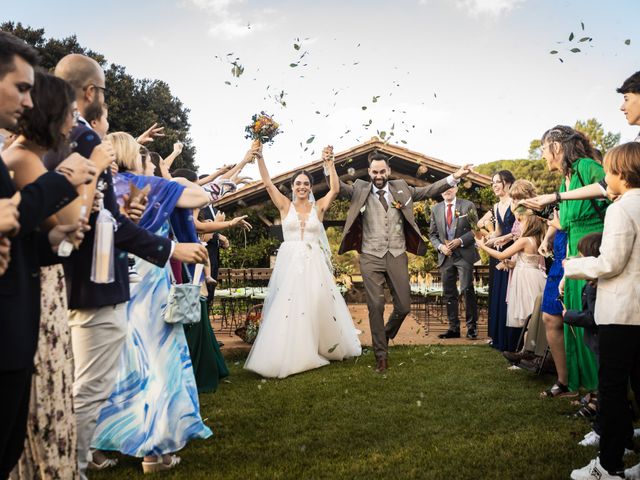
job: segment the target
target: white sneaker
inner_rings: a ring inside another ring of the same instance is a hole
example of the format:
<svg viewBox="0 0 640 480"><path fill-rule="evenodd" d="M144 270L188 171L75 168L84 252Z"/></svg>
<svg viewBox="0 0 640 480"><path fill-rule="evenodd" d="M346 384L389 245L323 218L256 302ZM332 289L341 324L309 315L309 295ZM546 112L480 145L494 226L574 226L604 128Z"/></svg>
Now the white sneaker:
<svg viewBox="0 0 640 480"><path fill-rule="evenodd" d="M596 432L592 430L584 436L584 439L578 443L580 446L589 447L598 447L599 445L600 439L600 435L596 433Z"/></svg>
<svg viewBox="0 0 640 480"><path fill-rule="evenodd" d="M625 478L628 480L640 480L640 463L638 464L625 470Z"/></svg>
<svg viewBox="0 0 640 480"><path fill-rule="evenodd" d="M621 475L610 475L601 465L598 457L593 460L586 466L580 469L572 470L570 477L573 480L615 480L624 479L625 477Z"/></svg>

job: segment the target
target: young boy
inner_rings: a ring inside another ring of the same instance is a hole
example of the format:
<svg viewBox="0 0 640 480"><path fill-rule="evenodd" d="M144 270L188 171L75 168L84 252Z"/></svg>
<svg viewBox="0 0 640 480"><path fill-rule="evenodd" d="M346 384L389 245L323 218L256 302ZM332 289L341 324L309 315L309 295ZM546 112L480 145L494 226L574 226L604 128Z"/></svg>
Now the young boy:
<svg viewBox="0 0 640 480"><path fill-rule="evenodd" d="M595 308L595 319L599 329L600 366L599 371L599 424L601 429L600 456L585 467L572 471L571 478L575 480L601 480L625 478L623 456L626 442L633 434L632 416L627 401L627 387L629 383L637 394L640 386L640 143L632 142L612 148L607 154L604 163L608 187L619 199L608 208L605 219L603 237L599 257L586 257L567 260L565 264L565 277L585 279L598 279L597 301Z"/></svg>

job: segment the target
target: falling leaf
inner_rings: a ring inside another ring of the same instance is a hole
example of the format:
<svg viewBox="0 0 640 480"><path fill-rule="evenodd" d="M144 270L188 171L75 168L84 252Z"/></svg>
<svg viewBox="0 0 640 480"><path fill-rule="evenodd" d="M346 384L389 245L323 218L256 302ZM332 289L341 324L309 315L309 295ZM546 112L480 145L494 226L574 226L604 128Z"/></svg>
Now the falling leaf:
<svg viewBox="0 0 640 480"><path fill-rule="evenodd" d="M300 50L300 45L298 44L294 44L293 46L295 50Z"/></svg>
<svg viewBox="0 0 640 480"><path fill-rule="evenodd" d="M291 63L289 66L292 68L294 68L298 66L298 63Z"/></svg>
<svg viewBox="0 0 640 480"><path fill-rule="evenodd" d="M227 85L231 85L231 83L232 82L228 81L223 82Z"/></svg>
<svg viewBox="0 0 640 480"><path fill-rule="evenodd" d="M401 143L406 144L407 144L407 141L405 140L400 140Z"/></svg>
<svg viewBox="0 0 640 480"><path fill-rule="evenodd" d="M574 34L575 33L571 32L569 37L569 41L572 41L574 38Z"/></svg>
<svg viewBox="0 0 640 480"><path fill-rule="evenodd" d="M573 53L578 53L582 51L578 48L572 48L570 51Z"/></svg>
<svg viewBox="0 0 640 480"><path fill-rule="evenodd" d="M553 54L558 54L558 51L557 50L553 50L549 52L550 54L555 55Z"/></svg>
<svg viewBox="0 0 640 480"><path fill-rule="evenodd" d="M624 43L626 44L624 45L630 45L631 41L630 39L626 39Z"/></svg>
<svg viewBox="0 0 640 480"><path fill-rule="evenodd" d="M565 63L564 62L562 58L559 58L559 60L561 63Z"/></svg>
<svg viewBox="0 0 640 480"><path fill-rule="evenodd" d="M381 96L373 96L372 101L373 103L377 103L377 102L380 97Z"/></svg>
<svg viewBox="0 0 640 480"><path fill-rule="evenodd" d="M315 135L310 136L306 141L306 144L311 144L315 139Z"/></svg>
<svg viewBox="0 0 640 480"><path fill-rule="evenodd" d="M437 98L437 96L435 92L434 93L434 98Z"/></svg>
<svg viewBox="0 0 640 480"><path fill-rule="evenodd" d="M332 346L328 351L328 353L333 353L339 344L336 344Z"/></svg>
<svg viewBox="0 0 640 480"><path fill-rule="evenodd" d="M584 24L585 23L581 22L581 28L584 32Z"/></svg>
<svg viewBox="0 0 640 480"><path fill-rule="evenodd" d="M591 41L591 38L589 37L583 37L578 41L580 42Z"/></svg>
<svg viewBox="0 0 640 480"><path fill-rule="evenodd" d="M364 110L362 111L367 110L367 106L362 106L361 109Z"/></svg>

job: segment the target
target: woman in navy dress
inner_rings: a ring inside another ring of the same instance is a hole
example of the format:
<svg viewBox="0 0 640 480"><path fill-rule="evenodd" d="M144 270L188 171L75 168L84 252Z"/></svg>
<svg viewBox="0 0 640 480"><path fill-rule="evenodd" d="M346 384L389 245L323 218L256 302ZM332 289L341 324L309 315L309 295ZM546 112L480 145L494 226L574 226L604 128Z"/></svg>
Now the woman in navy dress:
<svg viewBox="0 0 640 480"><path fill-rule="evenodd" d="M515 351L519 335L514 334L520 330L506 328L507 304L506 299L509 276L509 270L498 260L490 258L490 285L488 331L492 346L501 351ZM494 238L489 239L487 244L491 245L500 250L507 248L512 243L509 236L508 242L501 238L509 235L515 221L515 217L511 209L511 200L509 196L509 190L515 179L512 173L507 170L502 170L492 176L492 190L499 200L493 207ZM490 219L491 215L482 219L484 220Z"/></svg>

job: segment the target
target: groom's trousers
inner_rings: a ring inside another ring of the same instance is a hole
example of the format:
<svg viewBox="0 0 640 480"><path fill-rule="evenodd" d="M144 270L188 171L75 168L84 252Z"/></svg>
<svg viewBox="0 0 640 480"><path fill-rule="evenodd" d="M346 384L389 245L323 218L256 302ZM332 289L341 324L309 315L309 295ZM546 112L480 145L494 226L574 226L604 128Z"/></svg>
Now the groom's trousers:
<svg viewBox="0 0 640 480"><path fill-rule="evenodd" d="M394 338L406 316L409 314L411 305L410 286L408 271L408 260L406 252L395 257L389 251L381 258L363 252L360 256L360 266L365 289L373 347L376 358L387 358L388 338ZM385 281L391 292L393 300L393 311L385 327L383 315L385 306L384 286Z"/></svg>

